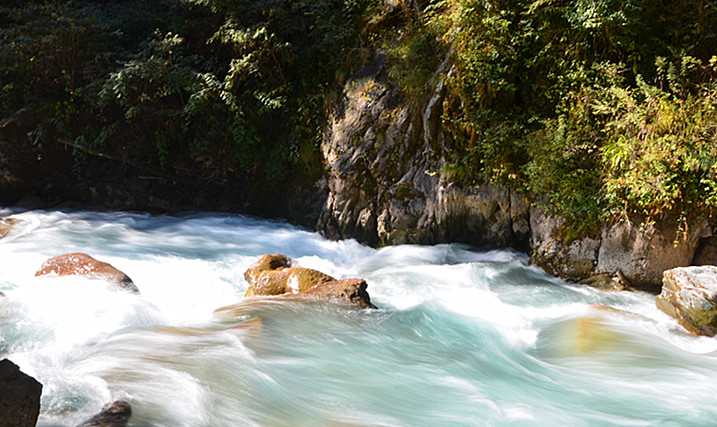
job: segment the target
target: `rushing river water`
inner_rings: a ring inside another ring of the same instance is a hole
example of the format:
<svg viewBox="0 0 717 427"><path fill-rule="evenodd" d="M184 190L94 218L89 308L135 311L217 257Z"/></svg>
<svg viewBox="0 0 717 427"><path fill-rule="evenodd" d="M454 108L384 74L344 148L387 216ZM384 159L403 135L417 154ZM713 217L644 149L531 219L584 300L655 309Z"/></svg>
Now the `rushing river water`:
<svg viewBox="0 0 717 427"><path fill-rule="evenodd" d="M717 340L687 335L674 321L656 309L653 296L641 293L608 293L554 279L528 264L525 255L508 251L482 251L459 245L401 246L373 249L348 241L335 242L287 224L224 214L198 214L172 218L124 213L0 212L22 221L12 233L0 241L0 289L7 297L0 299L0 359L7 357L44 384L40 425L73 425L99 411L105 403L121 398L132 402L131 426L613 426L708 426L717 424ZM338 304L283 301L251 305L231 319L216 317L213 310L242 301L248 286L242 274L263 253L282 253L295 259L300 266L317 269L339 278L364 277L377 310L363 310ZM139 295L116 289L102 282L74 277L33 277L46 258L80 250L127 272L141 291Z"/></svg>

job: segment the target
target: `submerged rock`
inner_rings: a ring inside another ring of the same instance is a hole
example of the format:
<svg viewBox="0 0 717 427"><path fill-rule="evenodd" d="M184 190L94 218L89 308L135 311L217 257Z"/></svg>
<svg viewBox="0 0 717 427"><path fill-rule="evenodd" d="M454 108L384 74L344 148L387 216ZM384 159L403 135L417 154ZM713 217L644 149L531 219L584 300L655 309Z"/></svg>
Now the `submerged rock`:
<svg viewBox="0 0 717 427"><path fill-rule="evenodd" d="M132 280L124 273L107 263L99 261L84 253L71 253L48 259L35 274L35 276L52 275L62 276L73 275L83 276L92 279L97 279L106 281L115 284L124 289L137 293L140 291L134 284Z"/></svg>
<svg viewBox="0 0 717 427"><path fill-rule="evenodd" d="M656 298L657 307L664 312L677 319L678 323L691 333L698 335L715 336L717 332L717 266L693 266L691 267L675 268L664 272L662 292Z"/></svg>
<svg viewBox="0 0 717 427"><path fill-rule="evenodd" d="M129 402L122 400L118 400L105 405L101 412L95 415L91 418L78 425L77 427L126 427L132 414L131 406Z"/></svg>
<svg viewBox="0 0 717 427"><path fill-rule="evenodd" d="M0 426L26 427L35 427L40 409L40 399L43 385L32 377L20 371L19 367L7 359L3 359L0 363Z"/></svg>

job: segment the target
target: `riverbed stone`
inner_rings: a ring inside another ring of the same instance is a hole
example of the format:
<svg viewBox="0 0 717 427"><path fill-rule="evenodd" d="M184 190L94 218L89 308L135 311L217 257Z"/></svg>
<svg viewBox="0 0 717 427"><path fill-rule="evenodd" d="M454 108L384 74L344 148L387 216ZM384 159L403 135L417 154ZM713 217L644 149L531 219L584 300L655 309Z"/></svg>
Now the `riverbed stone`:
<svg viewBox="0 0 717 427"><path fill-rule="evenodd" d="M580 281L580 283L603 291L622 291L630 289L619 281L614 279L609 275L604 273L591 276L586 279Z"/></svg>
<svg viewBox="0 0 717 427"><path fill-rule="evenodd" d="M279 295L287 293L298 293L303 292L319 284L326 282L334 281L334 278L316 270L306 268L294 267L289 267L276 270L264 271L256 277L252 285L253 295Z"/></svg>
<svg viewBox="0 0 717 427"><path fill-rule="evenodd" d="M690 332L697 335L713 336L717 335L717 266L692 266L671 269L664 272L662 292L656 298L657 307L661 310L677 320L680 325Z"/></svg>
<svg viewBox="0 0 717 427"><path fill-rule="evenodd" d="M0 360L0 426L27 427L35 427L40 409L40 399L43 385L32 377L22 372L17 365L7 359Z"/></svg>
<svg viewBox="0 0 717 427"><path fill-rule="evenodd" d="M262 272L272 270L289 267L291 266L291 260L283 254L265 254L247 269L244 274L245 278L250 285L254 283L256 279Z"/></svg>
<svg viewBox="0 0 717 427"><path fill-rule="evenodd" d="M361 308L378 308L371 303L370 297L367 291L367 283L362 279L345 279L343 280L338 280L321 283L305 291L298 294L297 297L315 300L332 300L349 303L357 306Z"/></svg>
<svg viewBox="0 0 717 427"><path fill-rule="evenodd" d="M20 221L14 218L0 218L0 238L7 236L20 222Z"/></svg>
<svg viewBox="0 0 717 427"><path fill-rule="evenodd" d="M102 411L77 426L78 427L126 427L132 414L131 404L124 400L118 400L107 404L103 407Z"/></svg>
<svg viewBox="0 0 717 427"><path fill-rule="evenodd" d="M265 254L244 272L244 276L250 286L245 296L257 296L261 295L268 296L303 292L318 284L335 280L334 278L319 271L311 269L298 267L291 267L292 262L290 258L280 254Z"/></svg>
<svg viewBox="0 0 717 427"><path fill-rule="evenodd" d="M132 281L126 274L107 263L99 261L88 255L83 253L71 253L51 258L44 262L34 276L52 275L61 276L76 275L86 277L92 279L99 279L116 285L123 289L136 293L140 292Z"/></svg>

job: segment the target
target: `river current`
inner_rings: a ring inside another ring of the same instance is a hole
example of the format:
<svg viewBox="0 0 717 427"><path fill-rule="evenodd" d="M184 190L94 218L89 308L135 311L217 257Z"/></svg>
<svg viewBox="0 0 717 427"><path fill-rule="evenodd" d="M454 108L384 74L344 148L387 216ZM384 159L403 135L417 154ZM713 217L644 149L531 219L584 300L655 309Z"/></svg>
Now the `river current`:
<svg viewBox="0 0 717 427"><path fill-rule="evenodd" d="M173 217L126 213L15 211L0 211L21 221L11 234L0 240L0 317L0 359L7 357L44 385L39 426L74 425L98 412L105 403L122 398L132 403L130 426L708 426L717 424L717 339L691 336L655 307L654 296L645 293L605 292L555 279L529 264L526 255L510 251L487 251L456 244L428 246L407 245L373 249L351 241L329 241L315 233L283 223L225 214L202 213ZM365 278L375 310L364 310L333 303L287 301L254 303L243 297L248 287L243 272L264 253L282 253L294 259L299 266L317 269L338 278ZM70 252L84 252L127 273L138 287L140 294L119 290L99 281L75 277L33 277L45 259ZM242 302L245 308L230 316L217 316L215 309Z"/></svg>

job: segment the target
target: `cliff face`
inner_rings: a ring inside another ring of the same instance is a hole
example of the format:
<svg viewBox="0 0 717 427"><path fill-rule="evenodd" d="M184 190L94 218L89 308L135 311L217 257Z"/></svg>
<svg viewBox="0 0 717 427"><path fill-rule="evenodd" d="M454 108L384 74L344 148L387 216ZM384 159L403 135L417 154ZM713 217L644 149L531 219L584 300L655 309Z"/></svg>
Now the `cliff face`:
<svg viewBox="0 0 717 427"><path fill-rule="evenodd" d="M411 107L400 101L395 88L384 74L385 58L380 52L371 64L360 71L348 84L328 123L322 146L326 169L328 195L318 222L318 228L331 238L354 238L373 244L432 243L455 241L493 247L526 247L529 239L529 213L527 201L509 189L493 186L461 188L442 179L439 172L446 161L447 149L444 145L441 122L445 74L450 73L448 60L444 62L429 83L431 90L418 106Z"/></svg>
<svg viewBox="0 0 717 427"><path fill-rule="evenodd" d="M663 270L691 264L701 238L711 234L706 221L691 223L687 232L678 231L676 223L667 220L645 223L643 217L604 225L595 236L567 242L561 230L564 221L530 205L526 198L512 189L491 185L463 187L447 181L440 173L448 154L441 123L445 77L451 73L449 61L444 62L429 83L430 90L422 100L412 100L412 107L401 101L395 87L385 76L385 57L379 53L371 64L363 69L346 84L342 98L335 108L326 129L322 145L325 162L328 196L321 212L317 228L331 238L354 238L373 245L412 243L462 242L484 247L511 247L529 252L532 262L554 275L576 282L597 274L614 275L618 272L635 287L656 292L660 290Z"/></svg>

